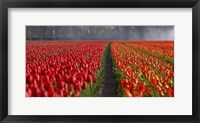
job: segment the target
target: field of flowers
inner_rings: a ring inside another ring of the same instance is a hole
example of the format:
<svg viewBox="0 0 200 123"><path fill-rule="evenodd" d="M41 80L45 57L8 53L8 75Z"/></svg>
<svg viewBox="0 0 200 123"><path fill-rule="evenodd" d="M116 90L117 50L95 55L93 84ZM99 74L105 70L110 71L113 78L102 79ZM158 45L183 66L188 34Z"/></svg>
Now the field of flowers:
<svg viewBox="0 0 200 123"><path fill-rule="evenodd" d="M94 96L98 96L99 90L102 86L104 81L103 78L104 74L105 56L106 52L111 52L112 66L113 72L118 83L118 87L117 91L119 96L134 97L160 97L165 96L170 97L174 96L174 41L111 41L113 42L105 41L26 41L26 97L65 97ZM106 49L110 46L110 51Z"/></svg>
<svg viewBox="0 0 200 123"><path fill-rule="evenodd" d="M169 96L174 96L174 58L173 41L165 41L167 42L162 41L154 42L156 41L143 42L139 41L141 42L115 42L111 44L111 49L113 57L113 61L115 64L115 68L114 68L119 84L119 89L121 93L122 96L135 97L149 97L156 96L154 97Z"/></svg>
<svg viewBox="0 0 200 123"><path fill-rule="evenodd" d="M94 85L96 87L98 72L101 68L101 59L105 48L107 43L98 42L92 43L94 42L75 42L61 41L57 42L53 41L27 41L26 50L26 97L50 97L54 96L58 97L69 96L81 96L81 94L84 94L84 90L92 91Z"/></svg>

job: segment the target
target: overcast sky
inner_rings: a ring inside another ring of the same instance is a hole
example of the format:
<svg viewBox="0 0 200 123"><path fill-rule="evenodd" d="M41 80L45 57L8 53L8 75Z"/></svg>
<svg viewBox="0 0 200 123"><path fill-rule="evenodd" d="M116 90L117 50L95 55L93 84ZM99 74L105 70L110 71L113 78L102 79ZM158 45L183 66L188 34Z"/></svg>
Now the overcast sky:
<svg viewBox="0 0 200 123"><path fill-rule="evenodd" d="M40 39L41 40L92 40L174 40L174 26L26 26L26 37L27 39L36 40Z"/></svg>

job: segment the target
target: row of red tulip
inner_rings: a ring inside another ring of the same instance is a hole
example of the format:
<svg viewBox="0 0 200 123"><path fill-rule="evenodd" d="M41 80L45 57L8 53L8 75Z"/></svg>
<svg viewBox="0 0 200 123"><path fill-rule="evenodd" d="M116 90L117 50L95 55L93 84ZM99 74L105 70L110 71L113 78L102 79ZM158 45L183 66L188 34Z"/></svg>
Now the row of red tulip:
<svg viewBox="0 0 200 123"><path fill-rule="evenodd" d="M174 42L172 41L159 41L159 43L154 41L144 41L146 42L135 43L131 42L133 43L128 43L131 45L135 47L135 48L139 48L139 49L147 51L152 53L156 55L164 56L164 57L169 59L174 60Z"/></svg>

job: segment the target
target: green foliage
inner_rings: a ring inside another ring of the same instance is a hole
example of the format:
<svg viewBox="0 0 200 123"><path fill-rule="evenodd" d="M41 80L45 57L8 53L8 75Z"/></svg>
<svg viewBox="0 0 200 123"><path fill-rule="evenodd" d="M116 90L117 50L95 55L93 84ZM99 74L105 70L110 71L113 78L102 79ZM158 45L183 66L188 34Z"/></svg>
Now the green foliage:
<svg viewBox="0 0 200 123"><path fill-rule="evenodd" d="M99 92L99 90L102 86L103 80L102 75L103 77L103 73L102 68L100 71L99 69L96 73L97 78L97 82L92 84L92 85L90 88L89 84L85 90L81 92L80 96L83 97L94 97L98 96Z"/></svg>
<svg viewBox="0 0 200 123"><path fill-rule="evenodd" d="M159 97L159 95L158 90L154 87L152 87L153 93L153 95L151 96L155 97Z"/></svg>
<svg viewBox="0 0 200 123"><path fill-rule="evenodd" d="M102 88L104 80L103 78L104 74L105 67L106 61L106 55L108 51L109 45L109 44L105 47L101 62L101 66L100 70L96 71L97 82L92 84L92 85L90 88L89 84L85 90L81 92L80 96L83 97L95 97L99 96L99 92L100 88Z"/></svg>
<svg viewBox="0 0 200 123"><path fill-rule="evenodd" d="M122 54L122 59L125 60L126 60L126 58L124 54Z"/></svg>
<svg viewBox="0 0 200 123"><path fill-rule="evenodd" d="M140 77L140 81L144 81L146 83L146 87L150 87L150 83L148 79L148 77L147 79L143 73Z"/></svg>

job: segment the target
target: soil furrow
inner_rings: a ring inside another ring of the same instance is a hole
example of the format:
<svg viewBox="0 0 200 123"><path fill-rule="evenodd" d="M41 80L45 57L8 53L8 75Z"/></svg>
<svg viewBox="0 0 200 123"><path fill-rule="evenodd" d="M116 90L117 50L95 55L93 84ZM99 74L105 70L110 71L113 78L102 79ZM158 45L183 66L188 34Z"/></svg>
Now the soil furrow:
<svg viewBox="0 0 200 123"><path fill-rule="evenodd" d="M100 90L100 95L98 96L103 97L116 97L118 96L117 91L118 85L114 74L112 70L113 65L112 62L111 56L111 52L110 43L107 51L105 55L106 55L106 59L105 70L103 87Z"/></svg>

